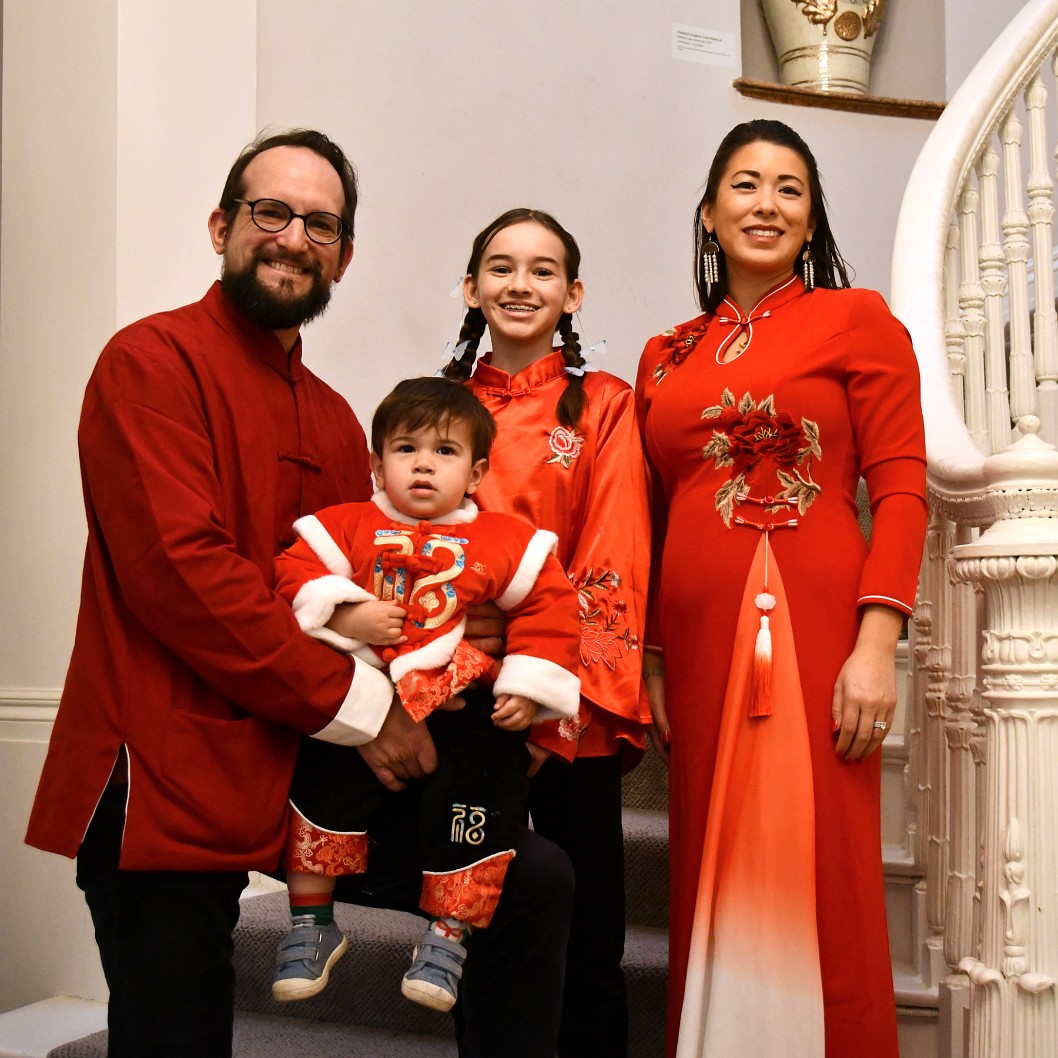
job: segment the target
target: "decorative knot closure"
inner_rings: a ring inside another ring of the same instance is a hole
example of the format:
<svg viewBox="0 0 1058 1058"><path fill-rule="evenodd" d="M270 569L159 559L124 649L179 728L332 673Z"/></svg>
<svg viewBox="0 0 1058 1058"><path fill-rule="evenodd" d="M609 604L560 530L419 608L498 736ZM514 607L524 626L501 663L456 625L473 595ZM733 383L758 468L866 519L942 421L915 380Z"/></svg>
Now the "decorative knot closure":
<svg viewBox="0 0 1058 1058"><path fill-rule="evenodd" d="M756 504L768 509L768 513L772 513L783 507L796 507L798 502L794 499L783 497L766 496L761 498L755 497L745 492L739 492L738 497L739 503L747 503ZM747 519L739 514L735 514L732 520L737 524L767 532L783 528L797 528L799 518L762 522Z"/></svg>
<svg viewBox="0 0 1058 1058"><path fill-rule="evenodd" d="M404 569L414 576L422 573L433 574L439 572L443 566L440 559L429 555L403 553L395 549L385 549L379 557L380 564L383 570L390 571Z"/></svg>
<svg viewBox="0 0 1058 1058"><path fill-rule="evenodd" d="M303 468L318 472L322 470L321 465L314 456L306 454L291 453L279 451L277 455L279 462L291 462Z"/></svg>
<svg viewBox="0 0 1058 1058"><path fill-rule="evenodd" d="M757 320L771 317L771 310L767 310L762 312L745 315L740 312L733 316L717 316L717 322L723 325L736 325L740 327L744 327Z"/></svg>
<svg viewBox="0 0 1058 1058"><path fill-rule="evenodd" d="M716 352L716 359L718 363L723 363L723 356L728 347L738 338L745 333L745 340L735 354L735 357L744 353L752 341L753 331L752 325L756 321L770 317L772 311L768 310L761 312L751 311L749 315L743 314L731 301L724 301L724 306L735 310L734 315L718 315L716 318L719 325L733 327L732 331L722 341Z"/></svg>

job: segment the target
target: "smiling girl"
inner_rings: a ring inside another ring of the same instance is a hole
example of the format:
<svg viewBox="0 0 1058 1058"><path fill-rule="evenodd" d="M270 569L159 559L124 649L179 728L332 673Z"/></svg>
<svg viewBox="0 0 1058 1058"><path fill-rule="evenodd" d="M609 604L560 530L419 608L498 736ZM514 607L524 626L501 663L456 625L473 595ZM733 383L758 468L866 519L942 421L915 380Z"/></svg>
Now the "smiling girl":
<svg viewBox="0 0 1058 1058"><path fill-rule="evenodd" d="M645 466L630 387L617 377L589 368L571 321L583 298L578 244L553 217L540 211L516 208L495 219L474 240L463 288L467 311L459 338L461 354L444 369L448 377L465 380L495 418L498 429L488 477L476 495L481 507L515 514L559 536L558 557L579 594L581 618L581 707L576 719L536 724L529 744L538 770L531 782L530 809L535 830L560 845L572 859L576 878L576 897L568 950L563 1016L558 1050L562 1058L585 1055L619 1058L627 1053L627 1008L621 964L625 925L620 776L640 752L649 715L642 686L640 644L648 570L649 528ZM487 329L493 350L478 360L478 344Z"/></svg>

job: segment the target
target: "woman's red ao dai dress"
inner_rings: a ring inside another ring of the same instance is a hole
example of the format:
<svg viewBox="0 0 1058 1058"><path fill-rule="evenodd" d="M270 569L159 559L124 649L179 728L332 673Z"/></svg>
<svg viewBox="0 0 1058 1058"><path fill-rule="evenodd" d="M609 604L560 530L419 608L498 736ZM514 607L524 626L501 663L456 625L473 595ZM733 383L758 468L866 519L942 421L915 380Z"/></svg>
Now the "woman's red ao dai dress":
<svg viewBox="0 0 1058 1058"><path fill-rule="evenodd" d="M657 602L647 639L664 647L667 709L671 728L670 799L671 884L669 1050L683 1058L766 1055L770 1058L897 1058L897 1042L880 850L880 751L854 764L837 757L830 710L836 677L856 642L861 606L875 602L911 613L926 522L924 445L917 366L907 333L874 291L818 289L808 294L796 277L770 291L746 316L732 302L650 340L643 354L637 388L648 454L656 474ZM771 595L772 681L770 716L751 716L751 677L764 588ZM866 478L874 517L870 548L857 522L856 492L860 476ZM745 334L750 339L741 354L724 364L722 354Z"/></svg>

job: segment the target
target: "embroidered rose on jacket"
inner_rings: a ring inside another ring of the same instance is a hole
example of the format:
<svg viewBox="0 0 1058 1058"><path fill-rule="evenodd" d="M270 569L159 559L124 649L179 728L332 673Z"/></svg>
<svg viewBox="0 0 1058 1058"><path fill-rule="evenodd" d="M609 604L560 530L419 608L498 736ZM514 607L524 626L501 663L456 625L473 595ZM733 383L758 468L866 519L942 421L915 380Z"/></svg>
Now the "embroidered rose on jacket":
<svg viewBox="0 0 1058 1058"><path fill-rule="evenodd" d="M549 436L549 444L553 455L544 461L549 464L559 462L566 468L570 466L572 461L579 455L584 439L566 427L558 426L553 429Z"/></svg>
<svg viewBox="0 0 1058 1058"><path fill-rule="evenodd" d="M627 627L627 601L612 595L622 584L618 571L589 569L581 578L571 577L571 581L577 589L582 627L580 654L582 665L601 663L614 672L620 659L638 650L638 636Z"/></svg>
<svg viewBox="0 0 1058 1058"><path fill-rule="evenodd" d="M803 417L799 425L788 413L775 410L773 394L758 402L747 392L737 404L731 390L725 389L718 404L705 409L701 417L705 420L716 420L711 439L702 449L703 459L714 459L716 468L731 467L731 476L715 493L715 508L729 527L736 507L751 493L758 500L775 500L764 504L766 512L784 511L793 505L802 516L822 490L811 475L812 458L822 459L817 423Z"/></svg>
<svg viewBox="0 0 1058 1058"><path fill-rule="evenodd" d="M581 735L588 726L590 719L590 713L582 701L577 716L564 717L559 721L558 730L560 737L568 741L579 741Z"/></svg>

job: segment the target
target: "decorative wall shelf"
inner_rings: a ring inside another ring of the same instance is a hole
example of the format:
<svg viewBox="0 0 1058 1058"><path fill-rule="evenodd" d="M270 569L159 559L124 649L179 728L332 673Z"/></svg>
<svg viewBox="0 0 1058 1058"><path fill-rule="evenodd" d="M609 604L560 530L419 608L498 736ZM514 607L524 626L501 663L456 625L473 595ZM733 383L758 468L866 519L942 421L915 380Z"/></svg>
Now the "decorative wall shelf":
<svg viewBox="0 0 1058 1058"><path fill-rule="evenodd" d="M732 83L740 94L748 97L799 106L806 106L863 113L936 120L944 110L946 104L938 102L836 92L824 92L747 78L738 78Z"/></svg>

